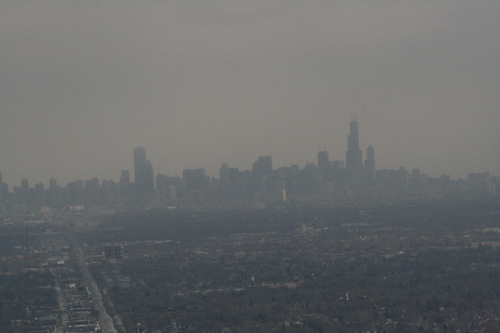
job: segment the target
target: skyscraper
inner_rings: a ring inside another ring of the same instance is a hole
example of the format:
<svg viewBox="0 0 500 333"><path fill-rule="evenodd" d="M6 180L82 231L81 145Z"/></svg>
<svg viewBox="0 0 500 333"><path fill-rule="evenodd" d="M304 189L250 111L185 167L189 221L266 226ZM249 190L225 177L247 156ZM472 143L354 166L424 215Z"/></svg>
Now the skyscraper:
<svg viewBox="0 0 500 333"><path fill-rule="evenodd" d="M375 171L375 157L374 150L373 146L369 145L367 149L367 158L365 161L365 165L368 172L374 173Z"/></svg>
<svg viewBox="0 0 500 333"><path fill-rule="evenodd" d="M252 172L257 175L264 175L272 172L272 160L271 156L259 156L258 160L252 164Z"/></svg>
<svg viewBox="0 0 500 333"><path fill-rule="evenodd" d="M146 153L145 148L141 147L134 148L134 165L135 187L138 195L152 194L154 191L154 179L153 168L149 160L146 160Z"/></svg>
<svg viewBox="0 0 500 333"><path fill-rule="evenodd" d="M8 188L6 183L3 183L2 177L2 173L0 171L0 212L3 212L4 210L4 202L7 196L8 192ZM7 187L7 190L4 189Z"/></svg>
<svg viewBox="0 0 500 333"><path fill-rule="evenodd" d="M129 195L131 186L130 183L130 177L129 170L122 170L121 173L119 184L120 189L120 193L121 197L125 197Z"/></svg>
<svg viewBox="0 0 500 333"><path fill-rule="evenodd" d="M355 118L350 123L350 133L348 136L348 149L346 152L346 168L358 168L362 167L363 163L362 158L362 152L359 147L359 141L358 124Z"/></svg>
<svg viewBox="0 0 500 333"><path fill-rule="evenodd" d="M206 190L209 186L209 182L207 181L206 170L203 168L196 169L189 169L183 170L183 177L185 184L186 190L187 192L197 190Z"/></svg>
<svg viewBox="0 0 500 333"><path fill-rule="evenodd" d="M137 182L140 177L140 173L146 164L146 153L145 148L141 147L138 147L134 149L134 176L135 176L134 180L137 184Z"/></svg>
<svg viewBox="0 0 500 333"><path fill-rule="evenodd" d="M330 164L329 157L328 153L325 151L319 151L317 155L317 164L320 169L326 169L328 168Z"/></svg>
<svg viewBox="0 0 500 333"><path fill-rule="evenodd" d="M364 185L368 185L372 184L375 179L376 172L375 171L375 155L373 146L369 145L367 149L367 158L365 161L365 176L366 184Z"/></svg>
<svg viewBox="0 0 500 333"><path fill-rule="evenodd" d="M224 163L221 166L220 170L219 168L219 179L221 188L224 188L229 182L229 170L228 163Z"/></svg>
<svg viewBox="0 0 500 333"><path fill-rule="evenodd" d="M120 183L121 184L130 184L130 175L128 170L121 170Z"/></svg>

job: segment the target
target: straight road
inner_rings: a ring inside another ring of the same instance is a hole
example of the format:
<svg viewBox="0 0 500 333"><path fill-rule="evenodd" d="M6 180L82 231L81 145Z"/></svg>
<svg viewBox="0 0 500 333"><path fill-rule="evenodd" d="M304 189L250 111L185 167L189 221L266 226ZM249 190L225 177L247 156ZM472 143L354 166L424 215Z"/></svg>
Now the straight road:
<svg viewBox="0 0 500 333"><path fill-rule="evenodd" d="M78 262L83 278L88 289L91 295L92 301L95 307L99 312L99 323L101 331L106 333L116 333L116 329L114 327L112 318L109 316L103 303L102 296L100 290L99 290L95 281L89 272L87 263L85 260L82 249L78 245L74 237L74 234L70 234L70 240L75 253L77 257Z"/></svg>

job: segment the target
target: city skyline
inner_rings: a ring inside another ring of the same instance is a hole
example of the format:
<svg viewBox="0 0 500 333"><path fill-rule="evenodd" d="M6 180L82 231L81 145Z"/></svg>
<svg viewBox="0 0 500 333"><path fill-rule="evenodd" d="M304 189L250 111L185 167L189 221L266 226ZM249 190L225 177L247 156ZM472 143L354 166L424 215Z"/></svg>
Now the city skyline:
<svg viewBox="0 0 500 333"><path fill-rule="evenodd" d="M158 187L156 176L177 177L185 179L187 174L202 172L201 183L205 177L215 178L223 182L227 175L228 167L241 171L250 171L254 174L264 176L282 168L297 166L299 170L303 170L314 164L320 170L330 169L328 168L351 170L352 172L361 171L369 174L370 181L375 180L375 171L404 169L408 171L418 172L418 178L421 173L432 177L436 176L418 168L411 168L407 170L403 166L379 169L376 168L375 150L372 145L368 145L364 157L359 142L359 128L357 118L353 117L349 123L349 134L347 135L345 155L344 159L331 159L327 150L320 150L317 154L316 161L309 161L302 166L296 163L292 163L288 165L280 165L273 168L272 156L260 156L249 166L240 169L229 162L222 162L217 173L208 174L203 166L183 169L180 174L169 175L154 169L150 161L146 156L146 149L141 146L133 148L133 168L134 180L130 178L130 170L122 168L115 178L101 178L94 176L87 178L77 178L65 183L58 183L64 185L84 180L93 182L97 179L101 181L112 181L123 184L132 184L139 195L151 195ZM6 183L10 187L28 188L41 184L45 185L45 181L31 182L26 176L20 179L19 184L5 182L0 170L0 183ZM57 177L52 176L48 183L50 187L57 182ZM468 174L481 174L485 171L471 170ZM438 176L450 176L446 172ZM458 177L455 179L467 179L467 177ZM496 174L491 177L498 177Z"/></svg>
<svg viewBox="0 0 500 333"><path fill-rule="evenodd" d="M79 179L119 179L121 170L134 170L129 151L138 146L146 147L155 174L181 175L184 169L204 168L210 176L217 177L220 165L227 161L230 167L249 169L258 156L271 156L275 167L315 162L317 151L327 151L331 160L345 160L349 118L354 114L359 120L359 143L365 159L368 145L375 147L378 169L417 168L433 177L448 174L453 178L466 178L469 172L486 172L500 176L500 101L498 97L498 78L500 74L500 3L459 1L432 3L420 1L409 3L316 3L265 2L243 3L224 2L212 3L57 2L49 0L42 3L1 2L0 9L0 168L5 182L14 185L26 177L32 185L55 177L61 185Z"/></svg>
<svg viewBox="0 0 500 333"><path fill-rule="evenodd" d="M391 197L408 198L450 196L496 196L500 187L500 177L491 175L487 172L470 172L466 179L453 179L448 175L444 174L439 177L432 177L415 167L411 171L404 168L376 170L376 149L370 144L366 149L366 157L364 161L359 142L359 129L357 119L353 118L349 124L349 130L345 160L331 160L327 151L318 151L317 156L317 163L306 163L302 169L298 164L273 167L272 156L260 156L252 163L251 168L241 170L225 162L220 164L219 177L210 176L203 167L184 169L181 177L157 173L156 178L145 148L140 146L133 149L134 179L132 183L129 170L121 170L118 183L113 179L78 179L63 185L54 178L50 179L48 189L41 181L31 187L28 178L21 179L21 186L13 185L11 193L0 172L0 212L8 212L26 209L44 210L61 209L82 209L86 207L125 207L151 205L158 206L199 204L232 205L252 205L262 208L267 204L285 204L311 200L320 202L326 200L340 202L344 200L370 198L374 200Z"/></svg>

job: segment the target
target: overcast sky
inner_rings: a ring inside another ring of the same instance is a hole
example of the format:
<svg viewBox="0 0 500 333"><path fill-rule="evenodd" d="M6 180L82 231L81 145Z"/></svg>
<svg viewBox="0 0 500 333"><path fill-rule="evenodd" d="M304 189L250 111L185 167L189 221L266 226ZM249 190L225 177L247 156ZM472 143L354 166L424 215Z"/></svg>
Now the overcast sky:
<svg viewBox="0 0 500 333"><path fill-rule="evenodd" d="M417 168L431 176L449 175L464 178L471 172L487 172L500 176L500 1L35 1L0 1L0 172L10 185L19 185L21 178L28 178L31 186L41 181L46 185L53 175L63 187L70 181L94 177L118 180L122 169L133 171L133 148L143 146L156 172L181 176L183 169L204 167L210 176L217 176L221 162L245 171L259 156L272 155L274 168L315 161L319 150L327 150L331 159L345 159L350 117L355 114L359 122L360 144L365 159L367 145L374 145L377 168Z"/></svg>

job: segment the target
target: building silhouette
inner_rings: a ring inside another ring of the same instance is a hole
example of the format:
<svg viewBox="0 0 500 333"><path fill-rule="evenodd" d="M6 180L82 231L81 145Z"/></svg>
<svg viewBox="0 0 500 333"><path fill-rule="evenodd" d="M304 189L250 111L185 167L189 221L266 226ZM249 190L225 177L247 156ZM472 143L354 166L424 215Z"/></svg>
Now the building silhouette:
<svg viewBox="0 0 500 333"><path fill-rule="evenodd" d="M365 165L368 172L375 172L375 155L373 146L369 145L367 149L367 158L365 161Z"/></svg>
<svg viewBox="0 0 500 333"><path fill-rule="evenodd" d="M208 189L210 185L210 181L206 174L206 170L203 168L199 168L195 169L187 169L183 170L183 177L185 185L186 192L197 191L203 191Z"/></svg>
<svg viewBox="0 0 500 333"><path fill-rule="evenodd" d="M121 171L120 182L122 184L130 184L130 175L128 170L123 170Z"/></svg>
<svg viewBox="0 0 500 333"><path fill-rule="evenodd" d="M366 186L373 185L375 178L376 174L375 165L375 154L373 146L369 145L367 149L367 158L365 161L364 172L365 170L365 184Z"/></svg>
<svg viewBox="0 0 500 333"><path fill-rule="evenodd" d="M272 172L272 160L271 156L259 156L258 160L252 164L252 172L256 175L264 175L268 174Z"/></svg>
<svg viewBox="0 0 500 333"><path fill-rule="evenodd" d="M134 161L135 191L137 195L150 195L154 193L154 179L153 168L150 162L146 158L146 152L145 148L141 147L134 148Z"/></svg>
<svg viewBox="0 0 500 333"><path fill-rule="evenodd" d="M359 168L363 165L362 156L362 152L359 147L359 142L358 123L356 119L353 119L350 123L350 133L348 136L348 149L346 152L346 168Z"/></svg>
<svg viewBox="0 0 500 333"><path fill-rule="evenodd" d="M325 151L319 151L317 155L317 166L321 169L327 169L330 165L329 156L327 152Z"/></svg>
<svg viewBox="0 0 500 333"><path fill-rule="evenodd" d="M141 147L138 147L133 150L134 158L134 177L135 175L134 181L137 183L141 176L140 174L146 163L146 153L145 148Z"/></svg>

